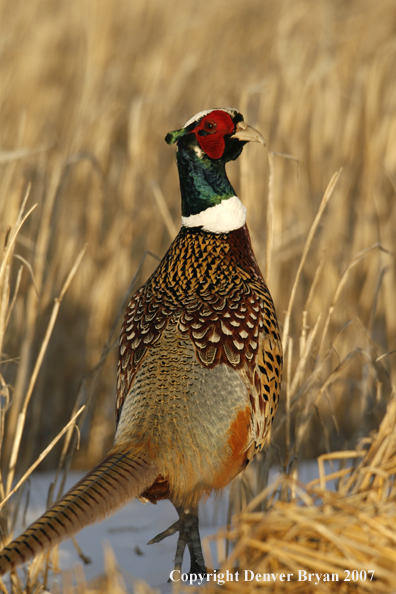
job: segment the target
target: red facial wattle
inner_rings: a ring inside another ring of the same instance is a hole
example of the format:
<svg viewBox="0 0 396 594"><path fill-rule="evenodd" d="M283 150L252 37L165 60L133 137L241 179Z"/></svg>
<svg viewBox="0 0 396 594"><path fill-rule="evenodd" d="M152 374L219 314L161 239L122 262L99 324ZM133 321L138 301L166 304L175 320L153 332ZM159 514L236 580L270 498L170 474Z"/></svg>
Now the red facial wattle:
<svg viewBox="0 0 396 594"><path fill-rule="evenodd" d="M211 159L220 159L224 152L225 144L224 136L233 134L235 130L235 126L230 115L226 112L216 109L202 119L199 124L193 131L195 134L200 147Z"/></svg>

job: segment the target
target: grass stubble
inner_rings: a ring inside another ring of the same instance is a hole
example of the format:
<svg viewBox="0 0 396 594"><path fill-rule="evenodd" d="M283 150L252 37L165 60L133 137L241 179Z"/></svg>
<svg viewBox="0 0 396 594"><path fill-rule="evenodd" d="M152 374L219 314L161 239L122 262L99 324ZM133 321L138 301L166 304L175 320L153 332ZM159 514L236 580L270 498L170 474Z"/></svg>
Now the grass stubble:
<svg viewBox="0 0 396 594"><path fill-rule="evenodd" d="M255 0L195 4L155 0L112 3L108 0L60 2L56 10L45 0L0 2L1 41L0 148L0 311L1 535L7 540L27 504L23 487L11 498L17 479L37 466L59 469L49 500L58 498L73 457L75 467L92 466L108 450L114 431L112 417L119 319L128 295L151 273L178 229L180 209L174 155L163 143L164 135L198 111L212 106L235 105L266 137L269 159L256 147L247 146L238 162L230 165L230 177L248 209L248 221L255 250L273 296L282 327L285 359L282 399L268 452L231 486L230 525L212 539L221 555L233 543L224 566L250 568L262 573L302 569L322 572L349 569L375 569L376 581L353 584L354 592L389 592L396 581L394 568L395 520L395 378L396 109L394 1L313 2L302 0L272 3ZM80 570L64 577L63 592L149 591L148 587L119 572L111 551L105 553L105 576L87 585ZM14 575L14 592L37 592L48 577L48 558L32 562L28 585ZM299 483L299 462L319 456L320 480L307 485ZM311 591L313 584L265 584L266 591ZM322 460L334 462L335 491L329 488ZM349 591L350 583L319 585L315 591ZM283 472L274 484L267 485L268 470L275 463ZM252 592L263 587L238 584L239 592ZM210 539L205 544L209 566L211 554ZM49 565L57 567L56 549Z"/></svg>

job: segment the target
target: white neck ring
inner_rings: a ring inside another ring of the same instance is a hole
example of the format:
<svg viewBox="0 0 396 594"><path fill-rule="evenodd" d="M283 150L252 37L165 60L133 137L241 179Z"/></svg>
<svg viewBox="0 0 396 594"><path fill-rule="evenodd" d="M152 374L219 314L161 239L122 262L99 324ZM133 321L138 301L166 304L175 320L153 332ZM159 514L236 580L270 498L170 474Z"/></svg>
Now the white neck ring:
<svg viewBox="0 0 396 594"><path fill-rule="evenodd" d="M223 200L218 204L207 209L197 214L186 217L182 217L182 226L189 227L202 227L203 230L215 233L226 233L243 227L246 222L246 218L247 210L236 195Z"/></svg>

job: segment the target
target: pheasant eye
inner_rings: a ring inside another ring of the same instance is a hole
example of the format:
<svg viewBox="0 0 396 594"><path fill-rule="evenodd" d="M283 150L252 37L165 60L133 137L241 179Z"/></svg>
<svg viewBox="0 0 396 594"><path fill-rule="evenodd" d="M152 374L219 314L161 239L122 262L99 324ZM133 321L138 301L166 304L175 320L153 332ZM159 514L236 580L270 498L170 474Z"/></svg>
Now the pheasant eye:
<svg viewBox="0 0 396 594"><path fill-rule="evenodd" d="M204 123L204 130L209 133L214 133L216 130L217 126L216 122L215 122L211 120L206 120Z"/></svg>

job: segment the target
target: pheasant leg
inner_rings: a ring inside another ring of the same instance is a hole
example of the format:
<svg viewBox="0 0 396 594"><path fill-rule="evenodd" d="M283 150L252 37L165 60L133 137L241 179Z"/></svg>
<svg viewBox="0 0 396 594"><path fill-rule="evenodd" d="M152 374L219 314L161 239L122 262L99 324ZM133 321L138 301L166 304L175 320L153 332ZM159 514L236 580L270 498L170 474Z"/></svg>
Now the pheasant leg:
<svg viewBox="0 0 396 594"><path fill-rule="evenodd" d="M179 519L165 531L159 534L149 541L149 544L157 543L179 531L179 536L177 544L174 569L182 572L182 564L185 548L188 546L191 561L190 570L190 574L199 574L206 575L207 571L204 560L199 532L198 517L198 508L189 509L185 510L182 506L176 508L179 515Z"/></svg>

